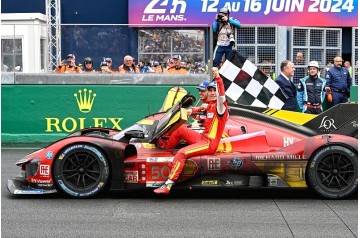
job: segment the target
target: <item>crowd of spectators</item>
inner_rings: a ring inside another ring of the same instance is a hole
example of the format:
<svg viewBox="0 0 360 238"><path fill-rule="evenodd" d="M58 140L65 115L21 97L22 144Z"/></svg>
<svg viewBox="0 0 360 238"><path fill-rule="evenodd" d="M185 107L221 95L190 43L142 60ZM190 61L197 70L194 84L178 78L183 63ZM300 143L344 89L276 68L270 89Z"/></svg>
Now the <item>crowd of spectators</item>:
<svg viewBox="0 0 360 238"><path fill-rule="evenodd" d="M182 68L182 72L186 73L199 74L203 74L207 73L206 69L208 68L205 64L197 62L193 63L188 63L181 61L181 55L175 55L167 59L166 62L160 62L156 61L148 62L141 60L137 63L136 59L129 55L124 56L123 64L116 68L112 67L112 59L104 57L99 66L99 68L96 67L91 57L86 57L82 63L78 63L74 54L68 54L66 58L61 63L59 66L57 66L54 72L59 73L96 73L113 74L118 73L122 74L127 73L154 73L158 74L169 73L173 73L168 69L176 67Z"/></svg>
<svg viewBox="0 0 360 238"><path fill-rule="evenodd" d="M205 61L204 30L195 30L154 29L140 29L137 35L126 27L102 26L73 26L62 28L62 41L66 47L61 50L77 56L75 65L81 69L85 68L85 58L91 58L92 71L82 70L82 73L117 73L122 72L119 68L125 63L123 57L128 55L129 44L137 44L139 54L137 59L132 56L134 66L137 68L144 68L139 73L167 73L167 70L171 65L174 55L181 55L182 59L180 63L189 73L206 73L207 66ZM112 65L110 70L105 69L105 65L109 64L109 58ZM66 61L65 59L62 64Z"/></svg>

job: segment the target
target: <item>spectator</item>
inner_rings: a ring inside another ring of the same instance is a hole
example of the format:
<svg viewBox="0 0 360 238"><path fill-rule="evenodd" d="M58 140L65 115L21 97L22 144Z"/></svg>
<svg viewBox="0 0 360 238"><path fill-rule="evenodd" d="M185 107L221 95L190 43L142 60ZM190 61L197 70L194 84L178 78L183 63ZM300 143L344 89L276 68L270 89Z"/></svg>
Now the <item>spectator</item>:
<svg viewBox="0 0 360 238"><path fill-rule="evenodd" d="M170 67L167 71L168 73L173 74L187 74L189 73L187 69L185 67L181 66L181 59L182 59L180 55L174 55L172 59L173 59L173 66Z"/></svg>
<svg viewBox="0 0 360 238"><path fill-rule="evenodd" d="M348 101L348 97L350 96L350 87L352 84L352 79L350 76L348 69L342 66L342 64L343 60L341 56L336 56L334 59L334 66L327 71L326 78L326 86L325 90L328 91L326 92L331 91L332 95L332 105L330 106L334 106L340 103L344 103Z"/></svg>
<svg viewBox="0 0 360 238"><path fill-rule="evenodd" d="M85 73L95 73L95 71L93 67L93 62L91 58L90 57L86 57L84 60L84 62L82 72Z"/></svg>
<svg viewBox="0 0 360 238"><path fill-rule="evenodd" d="M67 57L67 59L62 61L60 65L56 67L55 72L56 73L70 73L72 74L77 73L81 73L81 71L80 67L76 66L75 61L75 57L73 54L69 54Z"/></svg>
<svg viewBox="0 0 360 238"><path fill-rule="evenodd" d="M348 69L349 73L351 78L353 78L353 69L350 62L349 61L345 61L344 63L344 67Z"/></svg>
<svg viewBox="0 0 360 238"><path fill-rule="evenodd" d="M112 66L112 58L105 58L104 61L106 62L109 69L112 73L115 73L115 71Z"/></svg>
<svg viewBox="0 0 360 238"><path fill-rule="evenodd" d="M2 72L8 72L9 71L9 67L7 65L3 64L2 65L2 69L1 67Z"/></svg>
<svg viewBox="0 0 360 238"><path fill-rule="evenodd" d="M196 74L205 74L206 72L206 70L205 69L201 63L196 63L193 69L193 72Z"/></svg>
<svg viewBox="0 0 360 238"><path fill-rule="evenodd" d="M270 64L270 62L266 60L265 60L261 63L264 65L259 66L259 70L263 72L267 77L271 77L271 72L272 74L271 67L271 66L267 64Z"/></svg>
<svg viewBox="0 0 360 238"><path fill-rule="evenodd" d="M146 66L144 60L140 60L139 62L138 69L139 67L139 72L142 73L148 73L152 71L147 65Z"/></svg>
<svg viewBox="0 0 360 238"><path fill-rule="evenodd" d="M140 73L139 69L137 67L134 62L134 58L132 56L128 55L127 54L124 58L124 64L120 66L119 67L119 72L120 74L135 73Z"/></svg>
<svg viewBox="0 0 360 238"><path fill-rule="evenodd" d="M303 66L305 66L304 55L303 57L303 52L299 51L298 53L297 51L295 65L295 70L293 78L293 82L294 84L298 84L300 79L306 76L307 74L307 69Z"/></svg>
<svg viewBox="0 0 360 238"><path fill-rule="evenodd" d="M162 67L158 61L153 61L152 65L152 69L153 73L162 74L163 72L163 71Z"/></svg>
<svg viewBox="0 0 360 238"><path fill-rule="evenodd" d="M229 57L232 51L232 48L235 44L234 27L240 27L240 22L236 19L229 17L230 12L228 8L222 7L216 17L213 26L214 38L215 36L214 42L216 42L216 46L214 50L213 66L218 67L219 63L222 59L223 55L225 54L225 61Z"/></svg>
<svg viewBox="0 0 360 238"><path fill-rule="evenodd" d="M111 74L115 73L113 71L109 69L108 64L107 62L103 61L102 63L101 61L100 68L100 73L105 74Z"/></svg>
<svg viewBox="0 0 360 238"><path fill-rule="evenodd" d="M76 67L76 60L75 62L76 58L74 54L68 54L66 58L66 60L69 60L73 62Z"/></svg>
<svg viewBox="0 0 360 238"><path fill-rule="evenodd" d="M280 66L281 72L279 76L275 79L275 82L279 85L282 90L287 96L288 97L284 104L282 108L283 110L296 111L297 111L296 104L296 88L293 82L290 80L294 75L295 68L293 62L289 60L284 60L281 64Z"/></svg>
<svg viewBox="0 0 360 238"><path fill-rule="evenodd" d="M301 79L298 85L297 100L299 107L302 112L306 113L315 114L319 114L323 111L322 106L325 96L325 88L326 80L321 78L318 76L319 72L319 65L317 61L310 61L308 67L309 75Z"/></svg>
<svg viewBox="0 0 360 238"><path fill-rule="evenodd" d="M14 69L14 72L22 72L22 67L18 65L18 67L17 65Z"/></svg>

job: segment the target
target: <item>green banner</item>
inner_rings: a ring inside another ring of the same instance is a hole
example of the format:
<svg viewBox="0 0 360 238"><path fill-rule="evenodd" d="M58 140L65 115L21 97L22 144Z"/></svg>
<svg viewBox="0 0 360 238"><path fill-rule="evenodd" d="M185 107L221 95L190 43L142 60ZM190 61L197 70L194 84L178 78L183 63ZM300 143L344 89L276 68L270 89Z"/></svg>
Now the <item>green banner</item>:
<svg viewBox="0 0 360 238"><path fill-rule="evenodd" d="M10 142L14 143L23 142L50 142L62 138L68 134L83 128L94 127L104 127L113 128L121 130L150 114L158 112L162 105L167 92L172 87L168 86L144 86L106 85L1 85L1 94L2 106L1 110L2 116L1 124L2 130L2 142ZM194 86L186 86L185 89L197 97L197 91Z"/></svg>

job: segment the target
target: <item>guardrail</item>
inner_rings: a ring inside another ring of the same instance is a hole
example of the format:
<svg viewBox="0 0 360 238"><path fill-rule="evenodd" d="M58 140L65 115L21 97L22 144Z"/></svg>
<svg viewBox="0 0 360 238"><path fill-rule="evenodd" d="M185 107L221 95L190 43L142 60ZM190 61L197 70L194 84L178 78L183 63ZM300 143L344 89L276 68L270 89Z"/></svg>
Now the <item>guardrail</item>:
<svg viewBox="0 0 360 238"><path fill-rule="evenodd" d="M4 84L97 84L126 84L131 85L135 84L148 85L197 85L206 80L210 80L210 76L207 74L188 74L184 75L172 74L49 74L37 73L39 74L31 73L1 73L1 83Z"/></svg>

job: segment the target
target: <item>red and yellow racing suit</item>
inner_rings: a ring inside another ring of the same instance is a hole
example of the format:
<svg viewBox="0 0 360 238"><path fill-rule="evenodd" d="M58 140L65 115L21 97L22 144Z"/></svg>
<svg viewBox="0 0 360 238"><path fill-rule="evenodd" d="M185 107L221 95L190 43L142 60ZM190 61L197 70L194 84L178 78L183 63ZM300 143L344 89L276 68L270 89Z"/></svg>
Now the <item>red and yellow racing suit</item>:
<svg viewBox="0 0 360 238"><path fill-rule="evenodd" d="M164 148L174 148L179 143L181 139L184 139L189 145L179 150L175 156L169 176L169 179L175 182L179 177L183 169L185 162L188 157L211 154L215 153L217 149L227 120L229 115L227 103L225 99L225 94L224 85L222 79L219 77L215 79L217 83L217 101L210 101L206 110L206 117L204 120L204 130L202 134L200 134L186 127L182 126L172 133Z"/></svg>

